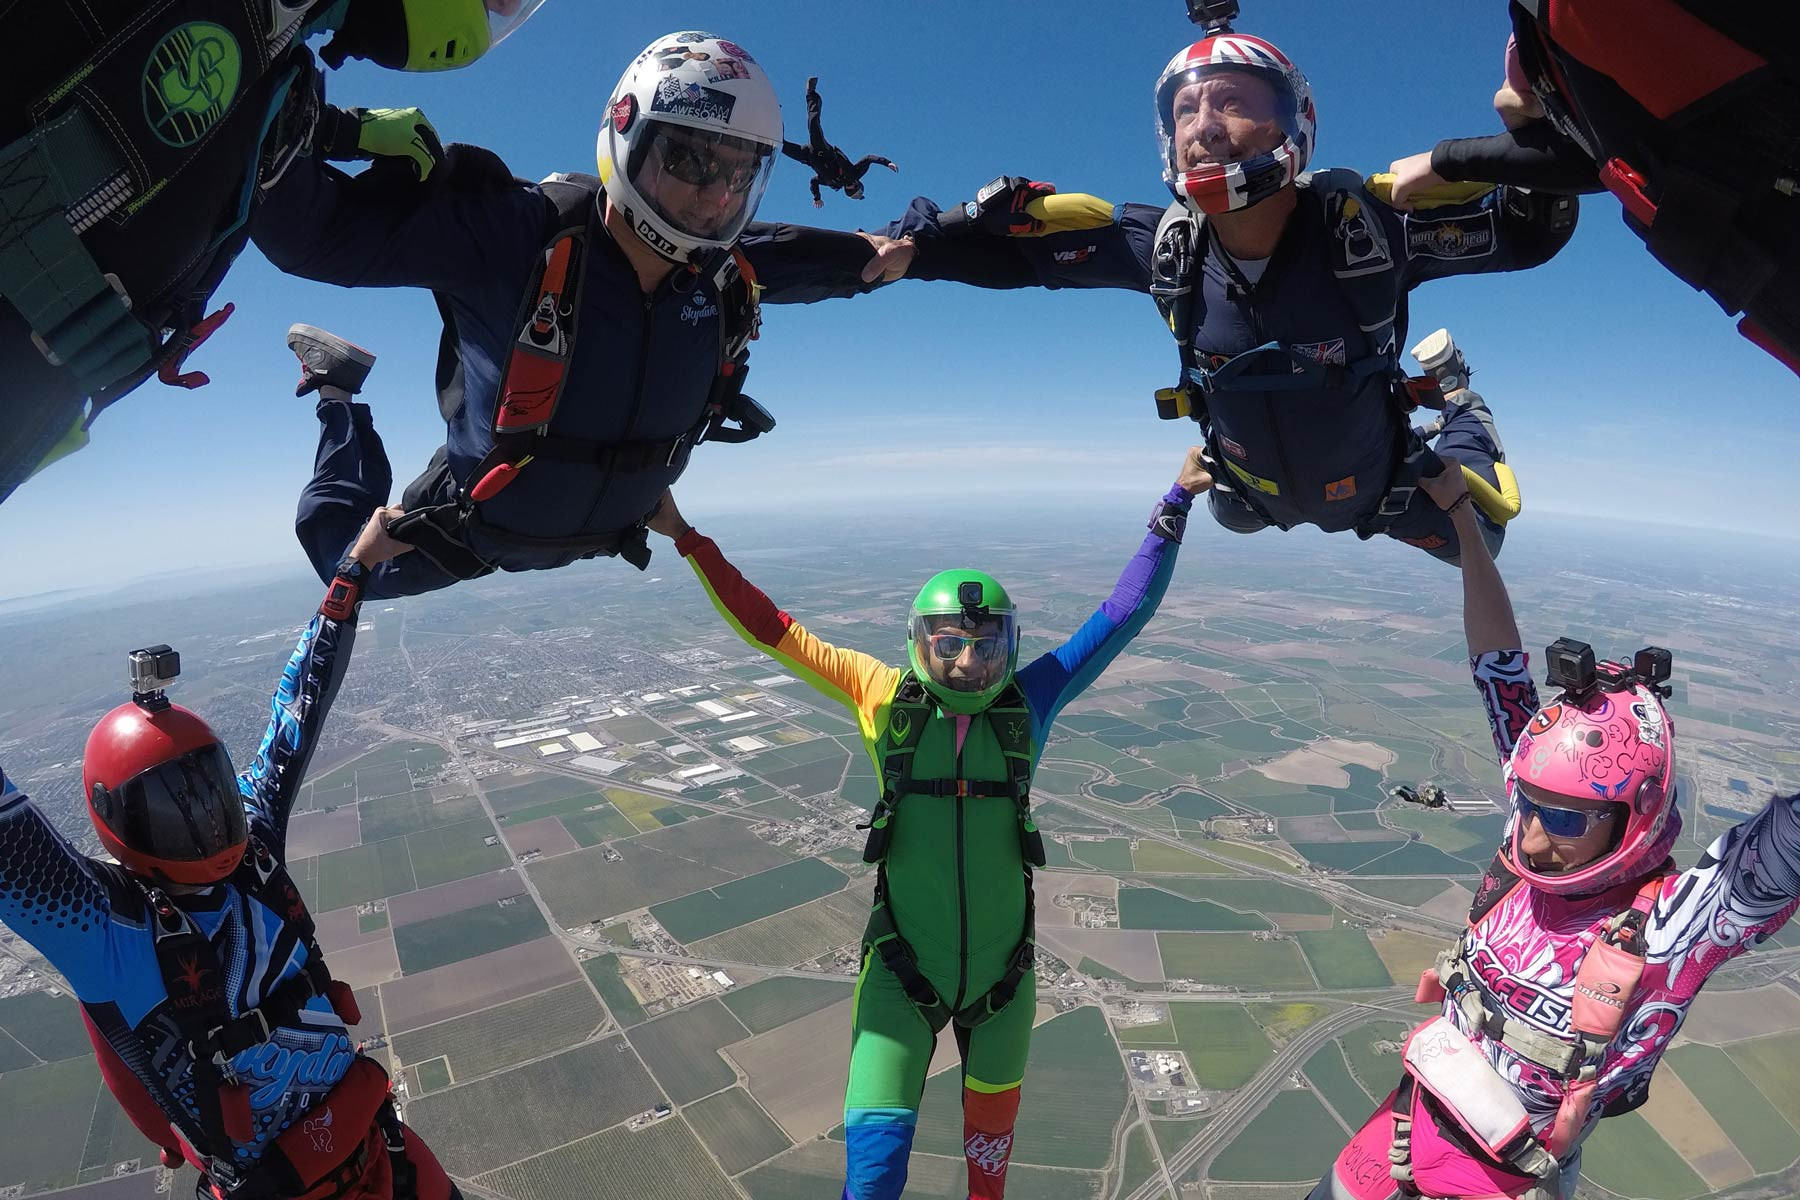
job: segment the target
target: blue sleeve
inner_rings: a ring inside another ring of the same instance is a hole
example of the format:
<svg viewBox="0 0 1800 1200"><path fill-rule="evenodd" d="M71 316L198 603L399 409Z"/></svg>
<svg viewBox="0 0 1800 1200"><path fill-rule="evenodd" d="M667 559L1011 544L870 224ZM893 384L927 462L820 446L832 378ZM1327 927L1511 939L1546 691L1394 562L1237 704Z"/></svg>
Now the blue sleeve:
<svg viewBox="0 0 1800 1200"><path fill-rule="evenodd" d="M272 698L270 719L253 760L238 778L251 821L260 823L274 840L273 852L285 859L285 840L290 813L323 725L350 661L356 632L357 612L353 604L343 619L317 613L301 635L287 663Z"/></svg>
<svg viewBox="0 0 1800 1200"><path fill-rule="evenodd" d="M0 773L0 921L40 952L84 998L105 993L108 940L102 932L112 919L111 892L97 874L95 863L74 849L31 802Z"/></svg>
<svg viewBox="0 0 1800 1200"><path fill-rule="evenodd" d="M761 301L774 304L809 303L825 299L854 297L872 291L878 285L864 282L860 274L874 250L859 234L804 226L754 222L747 228L737 246L750 263Z"/></svg>
<svg viewBox="0 0 1800 1200"><path fill-rule="evenodd" d="M419 287L452 293L490 283L495 276L523 275L534 253L542 247L550 210L548 199L532 186L488 180L461 188L449 180L423 185L378 166L352 177L310 155L296 160L260 202L251 229L253 239L272 264L286 273L348 287Z"/></svg>
<svg viewBox="0 0 1800 1200"><path fill-rule="evenodd" d="M1119 578L1110 595L1065 644L1035 660L1019 671L1019 682L1033 715L1035 743L1041 748L1051 724L1065 705L1092 684L1151 618L1160 603L1173 572L1180 543L1153 531L1147 535ZM1162 500L1185 515L1193 498L1177 485Z"/></svg>
<svg viewBox="0 0 1800 1200"><path fill-rule="evenodd" d="M913 236L918 249L907 278L952 281L988 288L1115 288L1148 293L1151 279L1155 234L1163 209L1139 204L1112 205L1089 195L1071 194L1056 197L1061 215L1051 231L1031 236L1004 236L982 233L944 238L939 227L940 208L928 198L915 198L905 215L882 231L892 237Z"/></svg>
<svg viewBox="0 0 1800 1200"><path fill-rule="evenodd" d="M1567 243L1575 229L1578 199L1501 186L1466 204L1436 207L1403 214L1380 205L1391 245L1401 246L1405 283L1409 288L1429 279L1458 275L1528 269L1545 263Z"/></svg>

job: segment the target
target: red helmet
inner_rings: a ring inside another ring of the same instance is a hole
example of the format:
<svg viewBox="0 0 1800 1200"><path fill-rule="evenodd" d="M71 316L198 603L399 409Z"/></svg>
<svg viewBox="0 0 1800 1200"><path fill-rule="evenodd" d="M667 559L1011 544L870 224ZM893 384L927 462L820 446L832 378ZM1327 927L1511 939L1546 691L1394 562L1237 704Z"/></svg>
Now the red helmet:
<svg viewBox="0 0 1800 1200"><path fill-rule="evenodd" d="M1297 67L1272 42L1238 33L1222 33L1202 39L1179 52L1168 62L1156 86L1157 123L1165 182L1179 202L1198 214L1214 214L1247 208L1277 193L1305 171L1312 156L1316 131L1316 115L1309 84ZM1238 100L1257 110L1249 115L1265 124L1274 142L1269 149L1240 161L1182 161L1182 117L1176 99L1190 86L1218 76L1252 77L1261 81L1266 112L1251 100Z"/></svg>
<svg viewBox="0 0 1800 1200"><path fill-rule="evenodd" d="M164 702L161 707L133 702L119 705L97 724L85 745L83 773L90 817L105 850L132 872L163 882L196 885L215 883L230 875L242 861L248 836L244 807L231 761L212 729L192 711Z"/></svg>

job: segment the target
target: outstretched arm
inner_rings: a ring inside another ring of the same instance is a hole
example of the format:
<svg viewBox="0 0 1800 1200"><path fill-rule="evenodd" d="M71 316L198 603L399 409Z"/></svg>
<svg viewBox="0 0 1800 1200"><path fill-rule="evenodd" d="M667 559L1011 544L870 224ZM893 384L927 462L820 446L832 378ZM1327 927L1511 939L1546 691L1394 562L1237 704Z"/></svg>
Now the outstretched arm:
<svg viewBox="0 0 1800 1200"><path fill-rule="evenodd" d="M803 627L740 574L724 557L714 542L699 533L681 517L671 494L666 494L661 506L648 523L652 530L674 539L677 551L688 560L719 613L746 642L792 670L813 687L855 711L864 732L872 737L875 710L891 696L901 672L872 656L827 643Z"/></svg>
<svg viewBox="0 0 1800 1200"><path fill-rule="evenodd" d="M1201 447L1189 449L1179 478L1159 502L1150 522L1150 530L1121 574L1110 596L1064 644L1019 670L1018 680L1033 714L1035 738L1041 747L1045 733L1063 707L1094 682L1155 613L1171 578L1193 497L1211 487L1213 480L1201 463Z"/></svg>
<svg viewBox="0 0 1800 1200"><path fill-rule="evenodd" d="M400 509L391 507L376 510L352 547L314 617L301 634L274 692L270 720L253 760L238 778L247 813L274 839L273 851L283 859L289 816L323 726L350 661L356 633L363 579L371 568L410 548L388 536L385 522L402 514Z"/></svg>
<svg viewBox="0 0 1800 1200"><path fill-rule="evenodd" d="M110 892L95 873L95 863L74 849L22 792L0 773L0 921L39 951L81 995L95 996L101 992L109 945L100 928L112 918Z"/></svg>

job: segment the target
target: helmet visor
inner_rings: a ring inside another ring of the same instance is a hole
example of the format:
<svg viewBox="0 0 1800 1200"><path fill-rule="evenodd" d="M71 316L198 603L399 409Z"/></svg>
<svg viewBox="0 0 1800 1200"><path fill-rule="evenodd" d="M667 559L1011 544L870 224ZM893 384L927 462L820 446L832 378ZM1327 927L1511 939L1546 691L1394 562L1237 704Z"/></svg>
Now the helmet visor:
<svg viewBox="0 0 1800 1200"><path fill-rule="evenodd" d="M653 119L638 136L628 169L632 186L659 218L683 235L724 245L734 242L752 218L766 188L774 165L773 147L721 132Z"/></svg>
<svg viewBox="0 0 1800 1200"><path fill-rule="evenodd" d="M488 46L490 50L514 32L543 4L545 0L483 0L487 16L489 35Z"/></svg>
<svg viewBox="0 0 1800 1200"><path fill-rule="evenodd" d="M127 849L158 860L176 863L200 862L243 844L248 838L243 802L228 755L216 742L152 767L110 791L97 786L92 806L112 836Z"/></svg>
<svg viewBox="0 0 1800 1200"><path fill-rule="evenodd" d="M1275 151L1286 141L1302 142L1296 96L1291 82L1283 71L1242 63L1212 63L1193 66L1167 75L1158 88L1158 130L1167 166L1174 175L1208 166L1244 162Z"/></svg>
<svg viewBox="0 0 1800 1200"><path fill-rule="evenodd" d="M915 613L911 619L910 636L915 645L917 662L937 683L950 690L971 693L987 691L1001 683L1011 671L1016 658L1017 630L1014 616L1009 610L970 616L958 611L938 613Z"/></svg>

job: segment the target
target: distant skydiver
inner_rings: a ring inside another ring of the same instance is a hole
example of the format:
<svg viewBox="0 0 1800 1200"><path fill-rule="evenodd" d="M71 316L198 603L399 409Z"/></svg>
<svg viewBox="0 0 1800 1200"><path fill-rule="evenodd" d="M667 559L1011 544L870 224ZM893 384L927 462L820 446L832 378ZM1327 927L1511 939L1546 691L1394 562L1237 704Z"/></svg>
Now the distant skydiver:
<svg viewBox="0 0 1800 1200"><path fill-rule="evenodd" d="M27 798L0 775L0 920L44 955L75 992L106 1083L136 1127L161 1149L164 1166L178 1167L184 1158L202 1172L200 1196L228 1200L448 1200L459 1194L427 1146L397 1119L383 1068L358 1052L349 1030L361 1021L351 990L327 972L310 917L284 865L290 812L351 655L366 572L406 549L385 531L388 509L371 517L342 563L277 682L270 721L253 761L239 774L207 722L164 695L180 666L176 653L164 645L131 654L132 700L107 713L86 741L82 783L99 844L119 865L78 853Z"/></svg>
<svg viewBox="0 0 1800 1200"><path fill-rule="evenodd" d="M924 1082L939 1032L951 1025L961 1054L968 1195L982 1200L1002 1197L1035 1009L1033 869L1045 863L1042 840L1029 811L1030 779L1057 714L1093 682L1150 619L1168 586L1192 498L1212 485L1195 447L1151 517L1150 531L1100 608L1063 645L1016 670L1019 631L1014 604L994 578L973 569L944 570L927 581L910 608L906 668L823 642L743 578L713 543L685 522L670 495L651 519L652 529L674 539L720 612L739 635L854 713L882 786L872 810L864 860L877 865L875 905L867 928L853 1011L851 1062L845 1104L847 1155L846 1200L896 1200L902 1193Z"/></svg>
<svg viewBox="0 0 1800 1200"><path fill-rule="evenodd" d="M1498 136L1440 141L1432 151L1395 161L1395 202L1405 206L1418 189L1458 180L1492 181L1563 192L1611 191L1621 201L1626 222L1665 267L1741 319L1739 332L1798 373L1800 365L1800 69L1791 11L1779 4L1724 5L1658 0L1623 5L1600 0L1564 0L1555 6L1522 1L1509 5L1515 33L1507 47L1505 81L1494 101L1508 128Z"/></svg>
<svg viewBox="0 0 1800 1200"><path fill-rule="evenodd" d="M316 33L335 33L320 55L333 68L352 56L400 70L430 71L464 67L507 36L538 8L543 0L303 0L223 4L213 0L53 0L7 7L0 29L15 48L0 90L0 405L0 502L37 470L86 444L88 428L102 410L154 375L167 384L192 388L208 382L203 372L182 370L184 357L214 332L232 310L229 305L208 317L207 303L246 240L246 217L313 135L323 84L304 41Z"/></svg>
<svg viewBox="0 0 1800 1200"><path fill-rule="evenodd" d="M1681 829L1673 723L1661 703L1670 669L1667 651L1641 650L1630 666L1596 662L1589 647L1563 638L1549 647L1548 682L1562 690L1541 707L1504 584L1479 538L1461 473L1450 471L1422 483L1464 534L1464 620L1471 670L1489 716L1511 810L1501 845L1472 903L1468 930L1420 980L1419 1000L1442 1003L1442 1013L1407 1037L1400 1084L1344 1149L1310 1200L1388 1200L1398 1197L1568 1199L1577 1185L1581 1144L1598 1120L1642 1105L1658 1064L1712 972L1775 933L1800 906L1800 795L1774 798L1756 815L1723 834L1683 873L1670 857Z"/></svg>
<svg viewBox="0 0 1800 1200"><path fill-rule="evenodd" d="M500 570L545 570L594 556L617 555L642 568L648 561L644 522L700 441L744 441L774 427L771 417L741 392L759 301L800 300L858 286L869 245L858 235L750 224L783 140L780 109L768 77L742 47L709 34L682 31L656 40L629 66L611 95L598 141L599 176L556 176L536 186L517 180L486 150L458 146L424 184L385 161L353 180L313 156L298 159L265 198L253 232L259 247L285 271L346 286L432 288L446 320L437 380L447 442L404 494L401 535L419 551L369 581L370 596L413 595ZM316 478L302 498L296 532L323 576L366 513L386 500L392 472L364 414L351 438L327 404ZM360 507L315 507L312 496L358 491ZM405 140L421 120L408 111L394 116ZM335 339L319 354L352 356L347 344Z"/></svg>
<svg viewBox="0 0 1800 1200"><path fill-rule="evenodd" d="M782 148L785 155L813 169L815 174L810 184L814 207L823 207L821 186L842 191L851 200L863 199L864 191L861 180L871 166L880 165L897 172L897 165L884 157L868 154L853 164L842 150L828 142L823 134L821 124L822 100L816 89L817 77L809 77L807 85L806 100L809 141L806 146L784 141Z"/></svg>
<svg viewBox="0 0 1800 1200"><path fill-rule="evenodd" d="M1424 281L1451 275L1527 268L1549 260L1574 230L1576 202L1504 188L1467 188L1426 214L1405 215L1382 200L1382 188L1341 167L1303 175L1312 153L1316 117L1307 80L1277 48L1258 37L1220 34L1193 44L1170 60L1155 89L1165 180L1178 202L1166 209L1054 193L1053 186L1010 176L994 180L972 201L947 211L921 197L888 230L867 273L871 279L948 279L990 288L1116 287L1152 293L1180 344L1181 383L1157 397L1164 417L1190 415L1202 425L1219 480L1208 499L1216 520L1237 533L1302 524L1395 537L1454 564L1459 550L1452 525L1416 487L1430 461L1424 442L1410 432L1398 363L1406 332L1408 292ZM1438 448L1455 454L1492 486L1503 451L1486 407L1454 407L1445 414ZM1499 523L1485 519L1479 526L1495 550L1504 536Z"/></svg>

